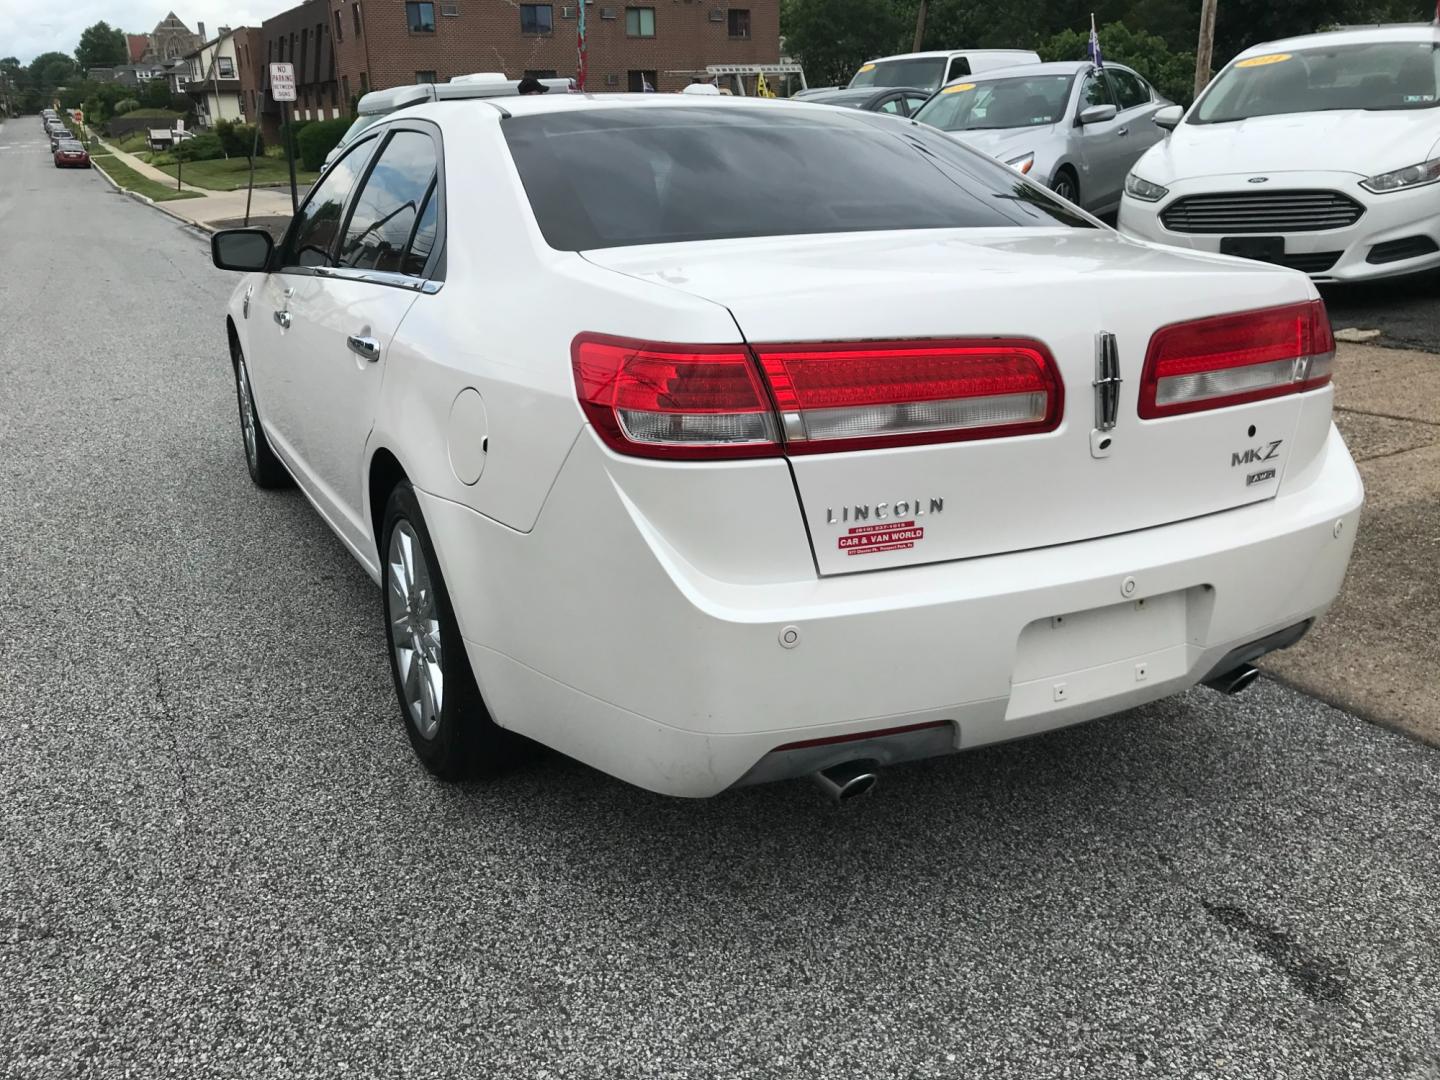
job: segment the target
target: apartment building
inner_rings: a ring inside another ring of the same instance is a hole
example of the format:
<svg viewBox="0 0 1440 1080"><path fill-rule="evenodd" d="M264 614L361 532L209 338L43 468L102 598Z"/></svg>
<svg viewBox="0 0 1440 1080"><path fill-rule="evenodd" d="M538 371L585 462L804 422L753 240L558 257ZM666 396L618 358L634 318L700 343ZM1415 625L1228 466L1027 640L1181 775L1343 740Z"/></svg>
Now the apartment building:
<svg viewBox="0 0 1440 1080"><path fill-rule="evenodd" d="M260 29L257 64L286 60L296 63L298 99L292 108L301 119L326 119L351 113L353 100L373 89L438 80L479 71L503 71L507 76L572 77L576 73L578 3L512 3L507 0L308 0L266 21ZM772 64L779 61L779 0L645 0L605 3L592 0L585 5L588 51L587 91L677 91L716 64ZM262 114L268 127L278 124L279 109L265 96L262 70L251 98L265 98Z"/></svg>

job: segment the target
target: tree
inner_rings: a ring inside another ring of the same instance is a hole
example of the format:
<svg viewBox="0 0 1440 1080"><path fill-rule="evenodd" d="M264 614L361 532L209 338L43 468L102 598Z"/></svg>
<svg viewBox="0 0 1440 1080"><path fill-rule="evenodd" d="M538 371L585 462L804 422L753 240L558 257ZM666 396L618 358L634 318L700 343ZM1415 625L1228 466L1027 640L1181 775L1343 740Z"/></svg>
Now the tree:
<svg viewBox="0 0 1440 1080"><path fill-rule="evenodd" d="M1147 79L1164 95L1177 103L1188 104L1193 98L1195 63L1194 54L1172 51L1160 36L1128 28L1124 23L1109 23L1099 29L1103 58L1131 67ZM1037 50L1043 60L1079 60L1085 58L1089 31L1066 30L1041 43Z"/></svg>
<svg viewBox="0 0 1440 1080"><path fill-rule="evenodd" d="M48 92L75 79L78 69L73 57L57 52L46 52L35 58L30 65L28 71L31 85L42 91Z"/></svg>
<svg viewBox="0 0 1440 1080"><path fill-rule="evenodd" d="M125 36L119 29L111 28L103 19L82 32L74 54L81 68L87 70L94 67L111 67L126 64L129 54Z"/></svg>
<svg viewBox="0 0 1440 1080"><path fill-rule="evenodd" d="M857 69L867 59L909 49L915 23L916 5L895 0L783 0L782 23L787 53L801 62L805 69L807 82L813 86L846 85Z"/></svg>
<svg viewBox="0 0 1440 1080"><path fill-rule="evenodd" d="M147 82L142 88L138 96L143 106L149 108L167 109L171 107L172 94L169 81L163 79L154 79Z"/></svg>

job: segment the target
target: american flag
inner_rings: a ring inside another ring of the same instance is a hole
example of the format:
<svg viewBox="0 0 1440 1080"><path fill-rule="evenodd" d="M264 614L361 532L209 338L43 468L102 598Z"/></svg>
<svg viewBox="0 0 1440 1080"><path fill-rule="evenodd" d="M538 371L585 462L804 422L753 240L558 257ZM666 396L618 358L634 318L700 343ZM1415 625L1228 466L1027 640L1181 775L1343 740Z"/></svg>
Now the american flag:
<svg viewBox="0 0 1440 1080"><path fill-rule="evenodd" d="M576 90L583 93L585 89L588 56L587 52L586 29L585 0L578 0L577 27L577 65L575 83Z"/></svg>
<svg viewBox="0 0 1440 1080"><path fill-rule="evenodd" d="M1096 27L1094 14L1091 13L1091 27L1088 48L1089 57L1094 67L1103 70L1103 62L1101 48ZM1440 11L1440 0L1437 0L1437 11Z"/></svg>

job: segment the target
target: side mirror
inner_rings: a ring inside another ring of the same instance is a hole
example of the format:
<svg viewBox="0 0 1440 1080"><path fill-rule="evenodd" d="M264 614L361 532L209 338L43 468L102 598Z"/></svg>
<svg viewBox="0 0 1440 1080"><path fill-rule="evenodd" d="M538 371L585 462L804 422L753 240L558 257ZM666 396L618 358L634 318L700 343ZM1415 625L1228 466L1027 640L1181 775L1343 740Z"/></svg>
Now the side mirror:
<svg viewBox="0 0 1440 1080"><path fill-rule="evenodd" d="M1117 108L1112 103L1088 106L1079 113L1078 122L1082 126L1114 120L1117 115Z"/></svg>
<svg viewBox="0 0 1440 1080"><path fill-rule="evenodd" d="M1154 115L1153 120L1156 126L1167 131L1171 131L1177 127L1184 115L1184 108L1179 105L1170 105L1158 110Z"/></svg>
<svg viewBox="0 0 1440 1080"><path fill-rule="evenodd" d="M274 247L273 239L268 231L258 228L243 228L218 231L211 236L212 260L217 269L236 271L265 271L268 267Z"/></svg>

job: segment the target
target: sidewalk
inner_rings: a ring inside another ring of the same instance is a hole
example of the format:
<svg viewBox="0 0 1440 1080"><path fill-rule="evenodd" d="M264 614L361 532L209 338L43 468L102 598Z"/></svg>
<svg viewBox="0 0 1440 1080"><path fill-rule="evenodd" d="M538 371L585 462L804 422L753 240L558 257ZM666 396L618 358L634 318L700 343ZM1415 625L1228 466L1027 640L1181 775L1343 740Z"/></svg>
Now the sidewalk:
<svg viewBox="0 0 1440 1080"><path fill-rule="evenodd" d="M247 195L245 190L221 192L182 183L180 189L201 197L151 204L161 211L206 231L215 231L217 222L232 223L245 216ZM289 189L256 188L251 195L250 218L288 218L293 214ZM105 151L142 176L173 188L176 178L128 153L123 152L101 140Z"/></svg>

